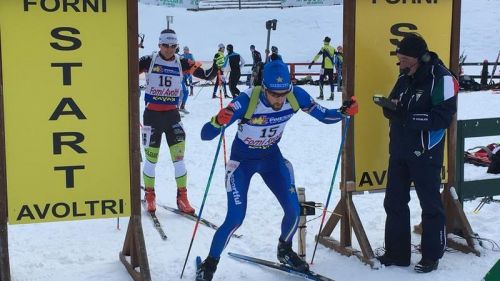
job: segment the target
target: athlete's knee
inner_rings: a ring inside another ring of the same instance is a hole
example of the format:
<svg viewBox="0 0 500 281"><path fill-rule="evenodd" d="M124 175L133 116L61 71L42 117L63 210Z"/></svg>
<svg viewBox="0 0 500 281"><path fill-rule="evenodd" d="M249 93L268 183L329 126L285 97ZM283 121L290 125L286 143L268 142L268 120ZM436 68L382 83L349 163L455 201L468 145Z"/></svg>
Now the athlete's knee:
<svg viewBox="0 0 500 281"><path fill-rule="evenodd" d="M297 203L292 203L285 205L283 209L286 217L295 218L300 216L300 205Z"/></svg>
<svg viewBox="0 0 500 281"><path fill-rule="evenodd" d="M156 164L158 160L160 147L145 147L144 149L147 162L154 164Z"/></svg>
<svg viewBox="0 0 500 281"><path fill-rule="evenodd" d="M185 145L185 141L181 141L181 142L175 144L169 147L171 158L172 161L174 162L181 161L184 159Z"/></svg>
<svg viewBox="0 0 500 281"><path fill-rule="evenodd" d="M228 214L223 224L224 224L224 226L230 228L228 229L233 229L235 230L241 226L244 220L245 216L246 215L239 213L241 214L231 213L233 214Z"/></svg>

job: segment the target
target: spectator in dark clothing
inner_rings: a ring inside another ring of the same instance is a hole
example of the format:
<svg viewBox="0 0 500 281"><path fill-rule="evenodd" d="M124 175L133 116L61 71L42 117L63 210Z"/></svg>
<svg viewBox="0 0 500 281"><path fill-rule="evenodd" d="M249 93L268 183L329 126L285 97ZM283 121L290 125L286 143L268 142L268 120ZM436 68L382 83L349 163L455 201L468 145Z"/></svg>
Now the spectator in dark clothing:
<svg viewBox="0 0 500 281"><path fill-rule="evenodd" d="M268 58L268 61L278 60L282 60L281 54L280 56L278 52L278 47L274 46L272 46L271 49L271 53Z"/></svg>
<svg viewBox="0 0 500 281"><path fill-rule="evenodd" d="M241 68L245 62L243 58L237 53L233 49L233 45L229 44L227 46L227 55L224 60L222 67L223 70L229 66L230 70L229 81L229 88L233 98L237 97L240 92L237 86L241 76Z"/></svg>
<svg viewBox="0 0 500 281"><path fill-rule="evenodd" d="M384 207L387 215L385 227L385 254L377 258L383 265L409 266L411 253L410 212L408 205L410 198L409 191L413 181L422 211L422 231L421 246L422 258L414 268L416 272L424 273L436 270L440 259L443 255L446 244L445 215L440 195L441 177L441 169L443 164L445 136L446 130L450 125L457 110L457 102L458 82L434 52L430 52L425 41L420 35L412 33L405 36L396 50L399 63L400 75L386 103L376 103L383 107L384 116L389 119L390 132L388 180L384 203Z"/></svg>
<svg viewBox="0 0 500 281"><path fill-rule="evenodd" d="M256 50L254 45L250 45L251 55L252 53L253 65L251 66L255 67L257 64L262 62L262 58L260 52L259 52Z"/></svg>
<svg viewBox="0 0 500 281"><path fill-rule="evenodd" d="M260 71L263 67L263 64L261 54L256 50L254 45L250 45L250 48L252 55L253 62L252 67L252 73L250 86L254 86L261 85L262 77L262 72Z"/></svg>

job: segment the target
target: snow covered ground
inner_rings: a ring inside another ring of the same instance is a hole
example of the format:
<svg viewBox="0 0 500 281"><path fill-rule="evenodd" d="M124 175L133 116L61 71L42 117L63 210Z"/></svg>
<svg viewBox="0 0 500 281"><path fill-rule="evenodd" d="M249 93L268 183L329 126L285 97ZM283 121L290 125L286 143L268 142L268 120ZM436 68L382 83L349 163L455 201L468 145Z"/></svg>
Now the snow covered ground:
<svg viewBox="0 0 500 281"><path fill-rule="evenodd" d="M139 5L140 31L146 34L145 49L141 50L141 55L148 54L156 49L158 33L165 25L165 15L174 15L173 25L183 45L188 45L198 60L211 60L218 43L230 43L250 62L249 44L255 44L262 53L265 46L266 34L264 21L274 18L278 19L278 29L271 34L272 44L278 46L283 57L290 61L310 61L320 46L324 36L330 36L334 45L341 43L342 6L265 10L189 12L185 10ZM117 257L123 245L128 219L121 218L119 230L115 219L9 226L9 245L12 281L101 281L132 280ZM259 176L252 178L246 221L237 232L244 237L240 239L232 239L221 259L215 280L301 280L281 273L233 260L224 254L231 251L274 260L282 213L280 207ZM340 124L325 125L300 112L289 122L281 144L283 155L294 164L297 186L306 188L307 200L325 202L340 141ZM416 274L412 268L384 268L374 271L354 257L348 258L319 245L312 270L338 280L426 280L430 281L461 280L479 280L500 257L499 249L491 250L492 244L485 243L485 248L480 248L482 257L458 252L447 252L441 262L438 270L429 274ZM198 210L202 200L217 142L201 142L199 135L201 127L219 109L219 100L211 100L211 88L195 88L196 97L189 97L187 108L191 113L182 119L187 133L186 165L189 173L189 195L192 203ZM162 241L145 215L143 226L151 273L153 280L178 280L195 223L160 208L157 213L169 237L167 241ZM477 61L496 56L500 42L493 34L500 34L499 0L463 0L461 45L471 60ZM383 193L356 195L354 200L373 250L383 246L384 224ZM460 93L458 118L465 119L499 116L500 95L486 91L478 93ZM499 243L500 232L499 221L500 203L487 204L477 215L471 211L480 203L477 199L465 203L464 208L474 231L482 237L492 239ZM224 220L226 199L223 183L224 172L222 153L218 161L203 216L218 224ZM157 201L171 206L175 206L175 183L168 148L163 144L157 169ZM183 279L194 280L194 259L196 255L207 256L214 230L200 226ZM314 246L313 239L319 228L319 219L308 223L307 252L309 260ZM420 223L420 210L416 195L412 191L412 224ZM480 178L485 175L485 169L467 169L467 178ZM234 126L226 131L228 148L235 134ZM335 206L339 198L339 190L334 188L330 210ZM338 98L335 102L321 101L324 106L332 108L341 106ZM305 86L312 96L318 96L318 87ZM485 144L484 140L471 140L468 145ZM420 254L412 254L412 265L420 259ZM414 234L411 241L418 245L420 238ZM338 239L338 227L332 236Z"/></svg>

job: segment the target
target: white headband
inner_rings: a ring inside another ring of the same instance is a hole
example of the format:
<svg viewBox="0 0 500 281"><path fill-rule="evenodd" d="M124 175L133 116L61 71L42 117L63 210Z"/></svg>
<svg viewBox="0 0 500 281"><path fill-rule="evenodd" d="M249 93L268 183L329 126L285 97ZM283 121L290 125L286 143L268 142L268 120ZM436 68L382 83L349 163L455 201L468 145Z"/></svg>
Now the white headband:
<svg viewBox="0 0 500 281"><path fill-rule="evenodd" d="M159 44L167 44L171 45L179 43L177 41L177 37L175 33L162 33L164 34L160 34L159 40Z"/></svg>

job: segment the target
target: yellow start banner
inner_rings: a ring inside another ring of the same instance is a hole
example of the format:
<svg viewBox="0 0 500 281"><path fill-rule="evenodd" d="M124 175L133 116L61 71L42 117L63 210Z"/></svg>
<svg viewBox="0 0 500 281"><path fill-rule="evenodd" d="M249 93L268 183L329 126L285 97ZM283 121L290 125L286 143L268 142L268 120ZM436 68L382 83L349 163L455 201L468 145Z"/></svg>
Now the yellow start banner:
<svg viewBox="0 0 500 281"><path fill-rule="evenodd" d="M430 50L436 52L445 64L449 66L452 24L452 8L453 0L391 1L387 0L364 0L356 1L355 30L355 81L354 91L358 101L363 108L356 117L356 124L354 134L356 186L356 191L367 191L386 188L387 176L389 132L388 120L384 118L381 108L373 103L372 99L373 95L378 94L388 96L397 79L399 71L395 49L406 33L416 32L423 36L427 43Z"/></svg>
<svg viewBox="0 0 500 281"><path fill-rule="evenodd" d="M130 216L130 176L129 153L127 9L127 1L94 0L78 1L2 0L0 4L0 34L3 83L8 205L8 221L13 224Z"/></svg>

